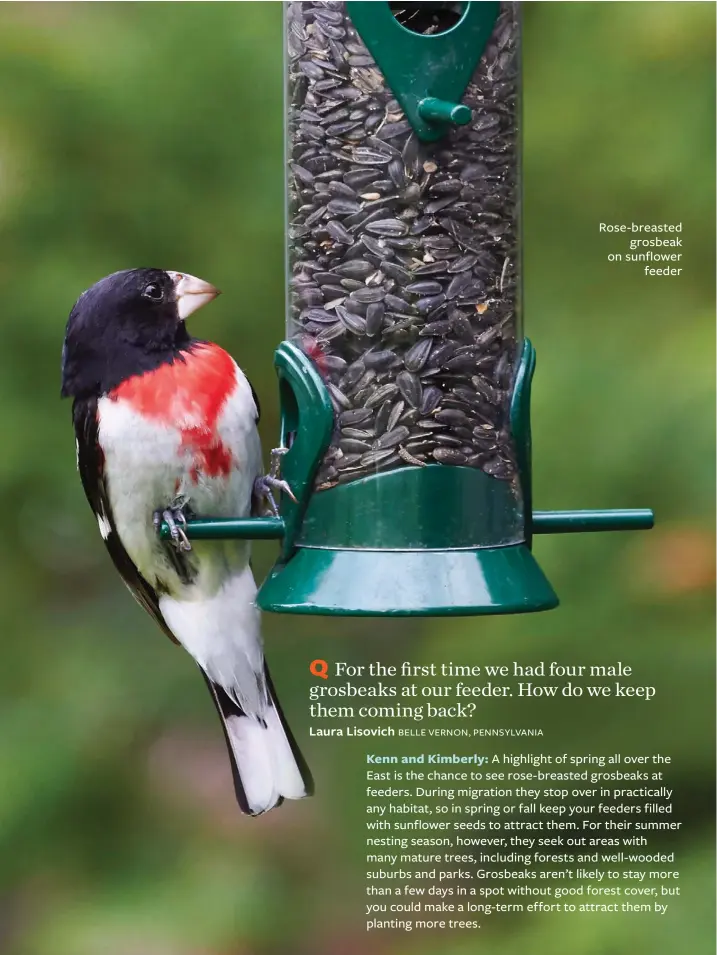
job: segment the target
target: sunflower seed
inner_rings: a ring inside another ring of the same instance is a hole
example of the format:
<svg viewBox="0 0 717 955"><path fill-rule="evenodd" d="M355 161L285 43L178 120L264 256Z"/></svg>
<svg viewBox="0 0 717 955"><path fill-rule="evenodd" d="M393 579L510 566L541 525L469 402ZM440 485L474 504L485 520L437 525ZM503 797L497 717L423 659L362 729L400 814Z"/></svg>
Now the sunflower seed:
<svg viewBox="0 0 717 955"><path fill-rule="evenodd" d="M342 412L339 417L339 422L342 427L347 426L351 426L369 421L372 417L371 409L361 408Z"/></svg>
<svg viewBox="0 0 717 955"><path fill-rule="evenodd" d="M391 158L387 153L366 147L356 147L351 154L351 160L355 163L362 165L381 165L388 164Z"/></svg>
<svg viewBox="0 0 717 955"><path fill-rule="evenodd" d="M359 463L361 459L361 454L355 453L347 454L338 460L335 466L339 472L352 467Z"/></svg>
<svg viewBox="0 0 717 955"><path fill-rule="evenodd" d="M332 270L337 274L343 277L360 279L365 277L372 271L370 264L360 260L356 260L343 263Z"/></svg>
<svg viewBox="0 0 717 955"><path fill-rule="evenodd" d="M466 455L460 451L452 448L438 447L431 452L433 457L438 463L458 466L465 465L467 461Z"/></svg>
<svg viewBox="0 0 717 955"><path fill-rule="evenodd" d="M425 324L419 334L422 336L443 336L448 334L451 329L451 322L447 320L439 320Z"/></svg>
<svg viewBox="0 0 717 955"><path fill-rule="evenodd" d="M362 317L351 312L342 306L336 306L336 312L342 324L351 332L356 335L361 335L365 333L365 321Z"/></svg>
<svg viewBox="0 0 717 955"><path fill-rule="evenodd" d="M352 170L344 174L343 179L344 183L355 190L359 190L372 183L376 177L373 170L360 170Z"/></svg>
<svg viewBox="0 0 717 955"><path fill-rule="evenodd" d="M411 311L413 311L413 307L399 295L390 293L386 293L385 298L385 303L386 307L402 315Z"/></svg>
<svg viewBox="0 0 717 955"><path fill-rule="evenodd" d="M420 409L421 414L427 415L432 413L438 406L443 395L442 391L438 388L434 386L429 386L424 389Z"/></svg>
<svg viewBox="0 0 717 955"><path fill-rule="evenodd" d="M371 449L372 445L371 443L363 440L359 440L354 438L347 437L341 439L339 443L339 448L346 454L362 454Z"/></svg>
<svg viewBox="0 0 717 955"><path fill-rule="evenodd" d="M390 383L377 388L366 402L365 400L365 407L370 408L376 407L386 400L395 397L398 392L398 388L396 384Z"/></svg>
<svg viewBox="0 0 717 955"><path fill-rule="evenodd" d="M406 369L410 372L418 372L424 367L427 361L434 343L432 338L424 338L418 340L414 345L409 348L404 357L404 364Z"/></svg>
<svg viewBox="0 0 717 955"><path fill-rule="evenodd" d="M351 407L351 403L347 396L335 385L330 382L326 384L331 397L341 408L345 410Z"/></svg>
<svg viewBox="0 0 717 955"><path fill-rule="evenodd" d="M365 389L377 378L377 372L373 369L368 369L356 384L354 390L357 393Z"/></svg>
<svg viewBox="0 0 717 955"><path fill-rule="evenodd" d="M390 140L399 136L403 136L411 132L411 125L406 120L397 122L387 123L383 125L377 135L379 139Z"/></svg>
<svg viewBox="0 0 717 955"><path fill-rule="evenodd" d="M396 384L402 395L411 407L416 408L420 408L422 397L422 387L420 379L410 371L402 371L396 377Z"/></svg>
<svg viewBox="0 0 717 955"><path fill-rule="evenodd" d="M383 288L377 287L364 286L351 292L351 297L354 301L365 304L370 304L377 303L383 300L386 294Z"/></svg>
<svg viewBox="0 0 717 955"><path fill-rule="evenodd" d="M375 436L373 430L362 429L346 427L341 429L342 438L362 440L372 440Z"/></svg>
<svg viewBox="0 0 717 955"><path fill-rule="evenodd" d="M348 245L352 245L354 241L353 237L339 222L332 220L327 223L326 228L329 233L337 242Z"/></svg>
<svg viewBox="0 0 717 955"><path fill-rule="evenodd" d="M312 184L314 181L314 175L307 169L301 166L297 163L290 163L290 167L299 181L305 184Z"/></svg>
<svg viewBox="0 0 717 955"><path fill-rule="evenodd" d="M368 467L372 465L375 465L392 457L393 453L392 448L380 449L371 450L362 455L361 460L361 465Z"/></svg>
<svg viewBox="0 0 717 955"><path fill-rule="evenodd" d="M438 432L445 430L443 425L435 421L432 417L431 419L425 419L417 421L417 428L421 429L421 431Z"/></svg>
<svg viewBox="0 0 717 955"><path fill-rule="evenodd" d="M409 435L409 429L404 426L400 426L389 431L382 435L375 441L373 446L376 450L396 447L404 441Z"/></svg>
<svg viewBox="0 0 717 955"><path fill-rule="evenodd" d="M313 322L323 324L332 324L336 322L336 315L321 308L307 308L301 312L301 318L303 322Z"/></svg>
<svg viewBox="0 0 717 955"><path fill-rule="evenodd" d="M380 219L369 223L366 227L368 231L380 236L397 237L404 236L408 231L408 225L404 222L397 219Z"/></svg>
<svg viewBox="0 0 717 955"><path fill-rule="evenodd" d="M396 426L401 416L405 406L404 401L399 401L391 410L388 420L386 430L389 431L393 430Z"/></svg>
<svg viewBox="0 0 717 955"><path fill-rule="evenodd" d="M442 446L457 448L461 448L464 443L461 438L452 433L437 433L435 436L435 441ZM471 447L471 454L473 450Z"/></svg>
<svg viewBox="0 0 717 955"><path fill-rule="evenodd" d="M359 359L349 367L341 380L340 384L341 390L348 392L361 380L366 370L364 360Z"/></svg>
<svg viewBox="0 0 717 955"><path fill-rule="evenodd" d="M367 335L372 337L377 335L381 330L383 324L384 314L384 305L379 302L369 304L366 315L366 325L365 330Z"/></svg>
<svg viewBox="0 0 717 955"><path fill-rule="evenodd" d="M455 196L445 196L431 201L425 205L425 213L428 215L433 215L455 202Z"/></svg>
<svg viewBox="0 0 717 955"><path fill-rule="evenodd" d="M413 272L414 276L420 276L442 274L447 271L446 263L441 261L432 261L421 265L415 268Z"/></svg>
<svg viewBox="0 0 717 955"><path fill-rule="evenodd" d="M367 367L375 369L384 369L389 367L400 360L393 350L383 350L375 352L367 352L364 357L364 361Z"/></svg>
<svg viewBox="0 0 717 955"><path fill-rule="evenodd" d="M463 425L467 423L469 419L464 412L452 409L446 409L435 413L435 420L442 424L458 424Z"/></svg>
<svg viewBox="0 0 717 955"><path fill-rule="evenodd" d="M410 282L411 273L399 264L388 261L381 261L381 270L388 278L392 279L402 285Z"/></svg>
<svg viewBox="0 0 717 955"><path fill-rule="evenodd" d="M361 204L347 198L337 198L329 201L327 205L327 209L331 215L350 215L355 213L361 211Z"/></svg>
<svg viewBox="0 0 717 955"><path fill-rule="evenodd" d="M380 258L390 253L391 254L391 250L386 247L382 240L373 237L369 235L363 235L361 238L361 242L368 252Z"/></svg>
<svg viewBox="0 0 717 955"><path fill-rule="evenodd" d="M462 291L466 289L472 283L472 274L468 271L461 271L452 278L446 289L446 298L449 300L454 299L460 295Z"/></svg>
<svg viewBox="0 0 717 955"><path fill-rule="evenodd" d="M389 176L394 185L398 189L402 189L407 185L407 181L402 158L399 153L399 156L392 159L389 164L388 169Z"/></svg>
<svg viewBox="0 0 717 955"><path fill-rule="evenodd" d="M392 409L392 405L390 401L385 401L383 403L376 413L374 430L376 435L383 434L387 429Z"/></svg>
<svg viewBox="0 0 717 955"><path fill-rule="evenodd" d="M339 356L326 354L322 354L321 358L322 364L326 371L330 373L340 373L347 367L347 362Z"/></svg>
<svg viewBox="0 0 717 955"><path fill-rule="evenodd" d="M346 330L345 326L340 322L338 322L333 325L327 326L317 335L317 342L326 343L345 335Z"/></svg>
<svg viewBox="0 0 717 955"><path fill-rule="evenodd" d="M437 295L441 293L443 288L440 282L426 280L412 283L406 286L406 291L414 295L425 296Z"/></svg>

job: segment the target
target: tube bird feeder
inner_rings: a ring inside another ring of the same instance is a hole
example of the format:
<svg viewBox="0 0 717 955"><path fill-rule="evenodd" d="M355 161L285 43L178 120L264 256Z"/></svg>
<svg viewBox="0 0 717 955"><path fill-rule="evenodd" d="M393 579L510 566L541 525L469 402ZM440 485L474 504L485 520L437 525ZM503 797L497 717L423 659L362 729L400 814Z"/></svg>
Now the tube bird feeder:
<svg viewBox="0 0 717 955"><path fill-rule="evenodd" d="M297 500L282 499L281 517L189 522L189 537L281 538L281 557L258 593L259 606L269 611L345 615L455 615L529 612L554 608L559 600L531 553L534 534L651 528L654 518L650 510L535 512L531 492L530 392L536 353L522 331L520 249L520 5L492 2L445 3L311 2L286 3L287 137L287 336L275 354L282 414L283 473Z"/></svg>

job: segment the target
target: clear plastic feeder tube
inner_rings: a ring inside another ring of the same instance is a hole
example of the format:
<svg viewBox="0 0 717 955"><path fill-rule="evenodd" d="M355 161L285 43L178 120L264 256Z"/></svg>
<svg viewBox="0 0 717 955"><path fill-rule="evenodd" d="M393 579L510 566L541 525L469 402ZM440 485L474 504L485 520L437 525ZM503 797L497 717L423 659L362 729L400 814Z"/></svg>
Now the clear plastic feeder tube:
<svg viewBox="0 0 717 955"><path fill-rule="evenodd" d="M519 248L519 18L517 4L502 2L495 27L462 101L473 111L470 124L452 128L443 139L427 144L416 136L341 2L291 2L286 4L289 276L288 336L313 360L323 376L336 413L332 443L320 466L315 487L319 492L391 469L432 465L475 467L496 481L511 483L520 510L515 449L508 419L512 386L521 348ZM418 33L442 28L437 8L459 8L461 4L395 4L397 19Z"/></svg>

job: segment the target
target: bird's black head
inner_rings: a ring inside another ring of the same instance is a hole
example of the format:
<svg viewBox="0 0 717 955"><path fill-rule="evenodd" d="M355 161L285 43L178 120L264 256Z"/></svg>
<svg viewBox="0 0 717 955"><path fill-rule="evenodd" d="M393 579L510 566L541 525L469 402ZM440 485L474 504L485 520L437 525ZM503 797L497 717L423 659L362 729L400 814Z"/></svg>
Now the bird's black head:
<svg viewBox="0 0 717 955"><path fill-rule="evenodd" d="M62 396L82 397L97 396L107 392L128 378L174 360L181 351L189 347L191 340L184 323L188 316L219 294L217 289L196 277L182 273L147 268L117 272L102 279L82 294L71 311L66 328L62 365Z"/></svg>

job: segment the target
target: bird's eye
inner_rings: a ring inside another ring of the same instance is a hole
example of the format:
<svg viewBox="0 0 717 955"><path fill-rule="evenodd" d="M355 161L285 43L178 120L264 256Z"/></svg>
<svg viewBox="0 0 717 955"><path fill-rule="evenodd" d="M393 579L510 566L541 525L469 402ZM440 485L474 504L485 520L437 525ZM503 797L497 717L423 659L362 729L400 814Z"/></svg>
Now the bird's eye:
<svg viewBox="0 0 717 955"><path fill-rule="evenodd" d="M145 288L142 294L146 298L154 302L158 302L162 301L164 294L161 286L155 283L150 283Z"/></svg>

